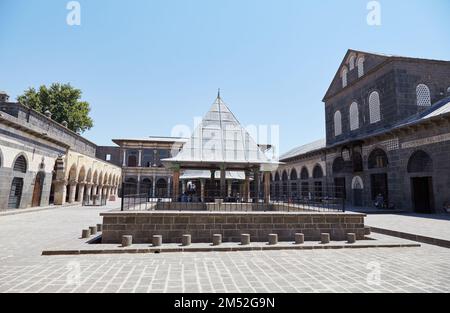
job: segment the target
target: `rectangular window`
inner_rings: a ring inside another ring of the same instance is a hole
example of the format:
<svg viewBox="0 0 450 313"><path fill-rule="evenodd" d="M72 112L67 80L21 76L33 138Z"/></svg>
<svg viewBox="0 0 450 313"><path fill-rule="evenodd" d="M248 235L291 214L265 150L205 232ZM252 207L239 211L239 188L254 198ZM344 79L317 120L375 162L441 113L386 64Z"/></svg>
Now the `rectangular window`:
<svg viewBox="0 0 450 313"><path fill-rule="evenodd" d="M111 161L111 154L106 154L106 159L105 157L106 161Z"/></svg>

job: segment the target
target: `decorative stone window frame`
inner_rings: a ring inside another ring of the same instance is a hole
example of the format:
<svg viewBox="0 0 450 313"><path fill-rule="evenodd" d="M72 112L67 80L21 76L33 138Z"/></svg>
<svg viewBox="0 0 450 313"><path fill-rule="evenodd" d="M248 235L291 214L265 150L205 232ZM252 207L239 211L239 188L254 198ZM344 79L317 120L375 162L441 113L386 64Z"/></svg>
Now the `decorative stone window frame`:
<svg viewBox="0 0 450 313"><path fill-rule="evenodd" d="M352 131L356 130L360 128L359 121L359 106L357 102L355 101L350 105L349 112L350 130Z"/></svg>
<svg viewBox="0 0 450 313"><path fill-rule="evenodd" d="M340 111L338 109L334 114L334 119L333 117L334 125L334 133L335 137L342 135L342 115Z"/></svg>
<svg viewBox="0 0 450 313"><path fill-rule="evenodd" d="M341 71L342 87L343 88L347 87L348 85L348 75L349 71L347 67L345 66L344 66Z"/></svg>
<svg viewBox="0 0 450 313"><path fill-rule="evenodd" d="M375 124L381 121L382 120L381 111L381 101L380 92L377 90L372 90L369 94L368 98L369 114L369 120L370 124ZM376 94L378 96L376 97L377 103L373 103L373 99L372 97ZM377 105L377 107L374 106Z"/></svg>
<svg viewBox="0 0 450 313"><path fill-rule="evenodd" d="M427 107L431 106L431 93L430 89L427 84L421 83L416 86L416 102L417 106L422 107Z"/></svg>
<svg viewBox="0 0 450 313"><path fill-rule="evenodd" d="M358 69L358 78L362 78L360 77L364 76L364 66L365 58L363 54L362 56L358 56L357 61L357 65L356 65Z"/></svg>

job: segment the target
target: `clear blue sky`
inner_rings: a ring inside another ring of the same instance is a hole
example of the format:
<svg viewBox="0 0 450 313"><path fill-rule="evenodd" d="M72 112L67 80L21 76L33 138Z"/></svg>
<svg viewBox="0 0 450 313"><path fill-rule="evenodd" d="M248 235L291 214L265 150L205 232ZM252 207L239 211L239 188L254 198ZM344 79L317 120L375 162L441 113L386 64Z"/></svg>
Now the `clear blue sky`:
<svg viewBox="0 0 450 313"><path fill-rule="evenodd" d="M382 26L370 28L366 21L368 1L364 0L276 0L104 0L81 0L81 26L70 27L66 23L66 0L0 0L0 89L8 92L14 98L28 87L55 82L68 82L83 91L83 99L91 103L95 127L83 135L100 145L112 144L110 138L143 137L154 135L169 135L174 124L193 124L193 116L203 116L214 100L218 87L222 88L222 96L243 124L279 124L281 134L281 152L324 136L324 109L321 100L348 48L409 56L450 60L450 0L381 0Z"/></svg>

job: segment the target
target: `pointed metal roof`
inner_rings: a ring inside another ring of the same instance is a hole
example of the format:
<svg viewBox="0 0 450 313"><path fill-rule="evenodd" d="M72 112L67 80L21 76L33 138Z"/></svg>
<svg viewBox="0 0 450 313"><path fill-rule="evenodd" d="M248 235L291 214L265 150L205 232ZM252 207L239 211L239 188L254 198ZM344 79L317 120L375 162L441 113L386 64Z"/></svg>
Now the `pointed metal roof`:
<svg viewBox="0 0 450 313"><path fill-rule="evenodd" d="M177 164L196 163L225 164L267 164L272 163L261 150L247 131L240 123L221 98L219 90L217 98L212 106L193 133L190 139L184 145L179 153L173 158L161 160L166 163L179 163Z"/></svg>

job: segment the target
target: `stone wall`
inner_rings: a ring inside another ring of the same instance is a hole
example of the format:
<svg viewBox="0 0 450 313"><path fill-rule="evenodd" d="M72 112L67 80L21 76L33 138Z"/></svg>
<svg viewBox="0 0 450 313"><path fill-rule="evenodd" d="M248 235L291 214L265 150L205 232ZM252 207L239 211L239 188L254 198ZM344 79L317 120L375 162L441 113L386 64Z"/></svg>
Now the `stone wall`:
<svg viewBox="0 0 450 313"><path fill-rule="evenodd" d="M222 234L224 242L240 242L240 234L247 233L251 235L251 240L257 242L266 242L269 234L274 233L278 234L280 241L294 241L295 233L304 233L306 241L320 241L320 233L330 233L331 239L336 241L345 240L347 233L356 233L358 241L364 239L364 215L355 213L311 213L301 212L295 213L269 212L171 212L145 211L147 212L109 212L100 214L103 218L103 226L102 243L120 243L122 235L133 235L133 243L151 244L153 235L162 235L164 243L181 243L182 234L191 234L193 243L211 243L213 234Z"/></svg>

